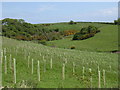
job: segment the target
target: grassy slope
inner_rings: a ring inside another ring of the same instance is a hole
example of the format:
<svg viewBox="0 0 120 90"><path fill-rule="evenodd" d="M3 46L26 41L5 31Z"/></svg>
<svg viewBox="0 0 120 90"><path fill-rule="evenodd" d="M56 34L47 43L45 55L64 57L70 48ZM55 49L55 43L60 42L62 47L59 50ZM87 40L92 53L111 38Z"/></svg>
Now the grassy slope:
<svg viewBox="0 0 120 90"><path fill-rule="evenodd" d="M29 84L26 86L30 87L30 86L42 88L56 88L60 87L71 88L86 88L90 87L90 83L89 78L90 80L89 68L91 68L92 69L93 87L98 87L98 81L97 66L99 63L101 74L101 87L117 87L118 83L117 72L118 67L117 58L118 60L117 54L107 53L90 52L84 51L72 50L56 48L47 47L45 46L29 42L18 41L16 40L5 38L3 38L3 48L7 48L7 52L6 52L8 68L8 72L5 76L4 69L4 61L3 62L3 86L10 86L8 87L14 86L13 80L13 73L11 69L9 69L9 56L11 53L12 57L12 58L16 58L17 62L17 83L16 87L20 87L19 83L23 80L26 80ZM66 57L67 61L66 68L66 78L63 82L61 79L61 76L62 64ZM37 60L40 60L41 74L41 82L38 82L37 73ZM103 86L102 74L102 70L105 69L106 71L106 86ZM73 76L72 73L72 63L75 62L76 66L76 76ZM46 61L46 65L47 69L45 73L43 71L43 56L45 57ZM34 60L34 73L32 76L31 71L31 61L32 57ZM28 53L31 58L30 59L30 68L27 67L27 59ZM85 78L83 81L82 76L82 69L83 65L85 68ZM51 71L49 62L51 57L52 57L53 61L53 68ZM109 65L111 65L111 72L109 66ZM3 61L4 59L4 57L3 56Z"/></svg>
<svg viewBox="0 0 120 90"><path fill-rule="evenodd" d="M91 25L95 26L99 28L103 26L106 26L106 24L92 23L79 23L72 25L71 25L67 23L54 23L54 25L51 25L44 28L53 29L57 28L61 31L68 30L79 30L83 27L87 27L87 26Z"/></svg>
<svg viewBox="0 0 120 90"><path fill-rule="evenodd" d="M71 41L72 38L68 38L60 40L52 41L47 42L49 46L53 46L52 45L62 48L70 48L71 46L75 46L77 50L78 49L81 50L96 51L109 51L118 50L118 27L115 25L104 25L99 28L101 31L101 32L97 34L93 37L85 40L77 41Z"/></svg>

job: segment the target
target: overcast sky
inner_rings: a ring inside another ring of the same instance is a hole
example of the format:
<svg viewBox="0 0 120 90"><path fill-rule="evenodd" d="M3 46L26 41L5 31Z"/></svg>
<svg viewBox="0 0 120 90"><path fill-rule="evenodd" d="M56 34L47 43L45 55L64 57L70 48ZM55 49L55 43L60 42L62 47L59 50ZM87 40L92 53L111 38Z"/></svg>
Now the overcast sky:
<svg viewBox="0 0 120 90"><path fill-rule="evenodd" d="M67 22L71 20L76 21L99 21L111 22L118 18L118 3L116 2L3 2L2 5L2 19L5 18L14 18L19 19L19 18L23 19L28 22L31 23L46 23L63 22Z"/></svg>

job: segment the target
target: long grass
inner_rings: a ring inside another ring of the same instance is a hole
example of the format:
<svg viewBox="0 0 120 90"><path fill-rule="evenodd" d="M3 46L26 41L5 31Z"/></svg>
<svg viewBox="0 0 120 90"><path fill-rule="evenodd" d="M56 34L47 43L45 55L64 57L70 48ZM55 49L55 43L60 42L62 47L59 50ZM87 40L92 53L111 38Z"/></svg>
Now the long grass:
<svg viewBox="0 0 120 90"><path fill-rule="evenodd" d="M102 52L108 52L118 50L118 29L117 25L105 25L99 24L101 25L98 29L102 32L97 33L94 37L84 40L78 40L80 41L76 40L72 41L74 40L72 40L73 36L70 36L60 40L48 41L47 44L49 46L54 46L59 48L63 48L70 49L73 45L77 51L78 50L86 51L84 50L88 51L92 51L99 52L97 51ZM75 27L74 29L76 29Z"/></svg>
<svg viewBox="0 0 120 90"><path fill-rule="evenodd" d="M30 87L47 88L87 88L91 87L91 83L90 78L89 68L91 68L92 72L92 87L94 88L98 88L98 72L97 68L99 63L99 71L105 70L105 84L104 86L104 81L102 78L102 73L100 77L101 83L101 88L108 87L106 88L117 87L118 85L118 64L117 59L118 61L118 56L117 54L109 53L91 52L75 50L65 49L55 48L44 46L40 44L30 43L32 42L19 41L3 37L3 49L6 48L6 51L5 56L7 57L7 61L10 61L9 60L11 54L13 60L14 57L16 60L16 84L14 84L14 74L13 70L8 67L7 70L7 74L5 74L4 69L5 64L4 63L2 64L3 70L2 69L3 79L3 86L14 87L21 87L22 80L23 81L25 81L26 85L26 87ZM64 62L65 64L65 78L66 79L62 80L62 66ZM40 82L38 82L38 59L40 62ZM34 72L32 75L31 71L32 63L32 58L34 61ZM75 64L75 73L73 76L73 61ZM50 65L51 57L52 59L52 64L53 68L51 70ZM29 64L29 68L28 65L28 56L30 56ZM83 66L84 68L84 79L83 76ZM65 57L67 60L66 64L65 62ZM44 72L44 67L46 70L46 72ZM9 64L9 62L8 62L7 63L7 67ZM13 62L11 62L12 64L12 68L13 66ZM111 71L110 69L109 65L110 67L111 65ZM43 59L43 55L44 57L44 60ZM45 62L43 61L45 60L46 60ZM3 60L4 62L4 57ZM44 66L45 64L45 68Z"/></svg>

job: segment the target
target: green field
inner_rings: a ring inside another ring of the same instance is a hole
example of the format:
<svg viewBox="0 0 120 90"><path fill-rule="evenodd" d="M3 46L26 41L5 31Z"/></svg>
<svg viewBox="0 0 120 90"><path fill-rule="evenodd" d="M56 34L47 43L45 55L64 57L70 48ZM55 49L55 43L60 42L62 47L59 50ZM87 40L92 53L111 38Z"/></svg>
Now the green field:
<svg viewBox="0 0 120 90"><path fill-rule="evenodd" d="M67 30L68 27L70 28L68 30L71 29L80 30L80 28L75 28L76 26L80 27L78 26L82 27L90 25L94 25L94 26L98 27L98 28L101 32L96 34L94 37L84 40L74 41L76 40L72 41L72 37L74 36L65 37L64 39L51 41L47 42L48 47L49 46L53 46L61 48L64 48L71 49L69 48L73 46L77 49L75 50L90 51L97 51L98 53L98 51L102 52L100 51L104 52L108 52L116 50L118 50L118 26L116 25L104 24L92 23L94 24L90 23L79 23L81 24L70 26L72 27L69 27L70 25L68 26L67 24L66 27L59 25L61 28L60 30L63 30L63 28ZM53 26L55 27L57 27L57 23L56 26ZM53 28L53 27L52 25L51 27Z"/></svg>
<svg viewBox="0 0 120 90"><path fill-rule="evenodd" d="M23 88L27 87L48 88L87 88L91 87L94 88L98 88L98 67L99 65L100 77L100 84L102 88L109 88L118 87L118 55L114 53L110 53L90 52L86 51L74 50L58 48L54 48L30 42L23 41L19 41L3 37L3 50L6 50L6 52L3 52L2 63L2 71L3 77L2 75L3 81L3 86L12 87L23 87ZM117 40L111 37L110 40L112 41L110 42L107 37L112 35L113 35L112 31L114 32L114 29L112 30L111 31L111 25L109 25L105 27L101 27L101 33L98 34L94 37L84 41L74 41L66 42L70 40L71 39L59 40L56 45L60 44L60 42L62 42L60 46L63 45L67 47L69 46L66 46L73 43L70 42L74 42L74 44L78 44L76 43L82 44L80 45L85 47L80 47L80 49L83 48L81 49L88 47L87 49L89 49L94 50L97 46L95 45L100 45L98 47L99 51L102 44L104 45L104 47L101 48L101 50L106 49L104 50L116 49L116 46ZM14 76L13 71L14 73L13 64L13 58L17 59L16 60L16 79L17 81L15 85L14 83ZM38 59L40 62L40 69L41 81L38 81L37 67L37 63ZM65 78L66 79L62 80L62 64L65 63ZM96 40L99 39L96 44L91 47L90 43L92 43L88 40ZM31 71L31 62L33 58L34 64L34 71L32 75ZM105 42L113 44L112 45L101 43L102 38L105 37L107 38L103 41L104 43L106 39L107 41ZM102 34L102 32L106 32L107 32L108 27L110 29L111 33L107 34L108 36L104 34ZM10 53L12 57L12 67L10 70ZM104 86L103 75L103 68L105 71L105 84ZM50 67L50 61L52 57L53 67L51 70ZM73 76L73 73L73 61L75 64L75 72ZM7 72L5 75L5 65L7 68ZM28 62L28 56L30 56L29 65ZM116 32L116 26L113 26L112 28L115 28ZM83 75L83 66L85 70ZM100 38L100 34L103 36ZM84 46L86 42L87 46ZM5 60L5 55L6 57L6 63ZM90 81L91 79L90 78L92 77L92 81ZM25 83L22 82L24 79ZM43 61L43 57L44 55L44 60ZM88 70L91 69L91 72ZM54 41L52 42L56 42L58 41ZM84 74L84 78L83 80L83 76ZM64 44L65 41L66 45ZM115 46L115 48L114 49L114 44ZM115 43L111 43L112 42L114 42ZM107 46L105 46L105 45L109 45Z"/></svg>
<svg viewBox="0 0 120 90"><path fill-rule="evenodd" d="M83 27L87 27L87 26L91 25L95 26L99 28L107 25L108 24L102 24L94 22L90 23L88 22L84 23L86 22L79 22L76 24L71 25L67 23L52 23L54 24L46 27L44 28L49 29L53 29L57 28L61 31L70 30L79 30Z"/></svg>

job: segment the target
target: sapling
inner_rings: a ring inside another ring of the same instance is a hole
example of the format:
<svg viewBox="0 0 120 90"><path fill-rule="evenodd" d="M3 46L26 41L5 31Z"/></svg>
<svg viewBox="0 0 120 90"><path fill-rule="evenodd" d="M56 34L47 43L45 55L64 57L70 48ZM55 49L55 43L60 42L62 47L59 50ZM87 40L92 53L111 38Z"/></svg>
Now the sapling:
<svg viewBox="0 0 120 90"><path fill-rule="evenodd" d="M63 62L62 71L62 80L65 80L65 64Z"/></svg>
<svg viewBox="0 0 120 90"><path fill-rule="evenodd" d="M16 85L16 59L14 57L13 61L14 59L14 82Z"/></svg>
<svg viewBox="0 0 120 90"><path fill-rule="evenodd" d="M40 64L38 59L38 81L40 81Z"/></svg>
<svg viewBox="0 0 120 90"><path fill-rule="evenodd" d="M98 88L101 88L100 76L100 71L98 71Z"/></svg>
<svg viewBox="0 0 120 90"><path fill-rule="evenodd" d="M32 75L33 73L33 67L34 69L33 64L33 58L32 61Z"/></svg>
<svg viewBox="0 0 120 90"><path fill-rule="evenodd" d="M7 74L7 64L6 55L5 58L5 74Z"/></svg>

